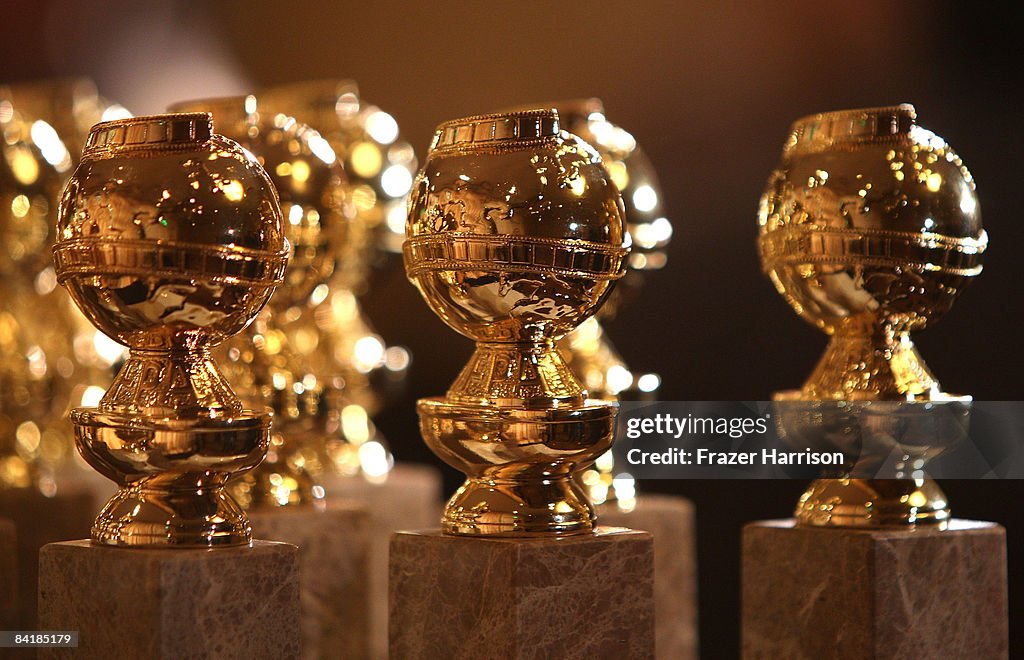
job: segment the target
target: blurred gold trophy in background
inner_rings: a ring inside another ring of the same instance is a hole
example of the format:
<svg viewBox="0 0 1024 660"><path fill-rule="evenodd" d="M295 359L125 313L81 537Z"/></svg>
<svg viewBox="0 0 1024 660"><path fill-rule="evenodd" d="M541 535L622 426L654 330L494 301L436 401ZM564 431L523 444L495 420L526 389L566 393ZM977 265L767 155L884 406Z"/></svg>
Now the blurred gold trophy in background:
<svg viewBox="0 0 1024 660"><path fill-rule="evenodd" d="M111 380L114 365L124 357L123 348L95 329L58 287L49 250L55 241L56 211L63 186L77 162L90 127L104 118L116 118L129 115L122 107L103 100L88 79L68 78L0 86L0 121L4 133L2 174L0 192L0 238L3 244L0 267L10 301L16 304L17 315L8 319L21 327L35 378L48 381L47 396L33 399L36 412L29 426L23 427L19 451L36 465L40 488L51 496L61 481L88 471L64 472L75 465L66 460L73 456L72 430L66 418L71 405L93 405Z"/></svg>
<svg viewBox="0 0 1024 660"><path fill-rule="evenodd" d="M89 463L121 487L96 518L91 539L103 545L200 547L251 543L251 531L246 515L224 490L230 476L258 465L268 450L270 413L245 409L210 357L210 348L243 329L257 314L284 276L288 250L274 186L254 158L237 144L215 133L208 113L147 116L101 123L92 128L80 164L66 187L59 209L58 241L53 251L57 277L95 326L130 348L130 356L96 408L76 408L72 413L79 450Z"/></svg>
<svg viewBox="0 0 1024 660"><path fill-rule="evenodd" d="M417 166L413 148L401 138L397 123L391 115L361 98L355 82L350 80L314 80L270 87L259 94L261 104L271 111L284 113L312 126L327 140L343 165L351 187L351 197L356 209L356 222L351 223L348 240L338 254L339 264L329 284L321 326L333 336L338 363L343 369L349 398L372 416L380 409L384 392L402 386L410 361L408 350L400 346L388 346L375 331L357 299L368 290L370 270L388 253L400 251L404 233L407 198Z"/></svg>
<svg viewBox="0 0 1024 660"><path fill-rule="evenodd" d="M597 311L626 267L628 244L621 197L597 155L579 139L561 130L557 111L537 110L470 117L440 124L412 192L404 253L407 274L434 312L452 328L476 341L476 351L446 395L419 401L420 429L429 447L443 460L469 477L446 505L441 529L448 534L524 536L581 533L593 529L594 510L574 477L611 446L616 408L613 402L591 399L553 344Z"/></svg>
<svg viewBox="0 0 1024 660"><path fill-rule="evenodd" d="M253 325L222 347L226 378L237 385L246 404L269 406L276 412L268 461L233 484L233 493L245 506L276 506L318 503L324 498L323 481L331 474L363 470L372 475L386 474L390 464L387 450L374 434L368 417L352 411L362 408L348 400L348 381L336 358L339 350L325 324L328 281L334 271L338 252L344 251L353 230L354 214L344 173L331 147L315 130L284 114L268 111L254 95L181 102L171 107L177 111L211 111L219 129L254 154L265 168L278 190L286 234L294 250L283 285Z"/></svg>
<svg viewBox="0 0 1024 660"><path fill-rule="evenodd" d="M0 159L0 276L4 282L0 290L0 488L36 488L50 496L57 489L46 459L56 462L70 446L51 423L54 416L63 413L58 366L51 350L73 332L66 319L47 308L45 320L39 309L37 287L48 288L47 295L57 286L48 252L54 237L53 210L72 164L68 151L47 123L29 118L13 103L11 90L0 86L0 149L4 158Z"/></svg>
<svg viewBox="0 0 1024 660"><path fill-rule="evenodd" d="M959 157L943 139L917 125L913 106L900 106L824 113L799 120L793 124L780 164L770 178L759 208L759 248L764 269L778 290L800 315L832 337L824 356L801 390L777 393L779 402L803 402L816 407L819 420L826 402L842 402L844 416L870 402L934 403L962 406L971 399L944 393L912 343L909 333L933 323L948 310L964 287L982 270L981 256L987 245L973 179ZM795 514L799 524L844 527L943 524L950 518L947 500L935 481L925 478L890 480L840 478L816 480L801 498Z"/></svg>
<svg viewBox="0 0 1024 660"><path fill-rule="evenodd" d="M660 375L653 373L634 374L621 357L599 321L613 319L619 307L640 289L643 271L661 269L667 261L665 249L672 236L672 224L663 214L661 190L654 168L632 135L606 118L603 104L599 98L583 98L521 107L512 110L525 110L538 107L553 108L559 113L562 128L579 137L596 149L623 198L627 226L632 239L629 270L598 314L585 320L578 328L557 342L558 349L591 395L600 399L653 399L661 383ZM591 501L597 504L614 503L624 510L631 510L635 504L634 480L623 467L616 468L612 453L608 452L597 459L593 467L580 475Z"/></svg>

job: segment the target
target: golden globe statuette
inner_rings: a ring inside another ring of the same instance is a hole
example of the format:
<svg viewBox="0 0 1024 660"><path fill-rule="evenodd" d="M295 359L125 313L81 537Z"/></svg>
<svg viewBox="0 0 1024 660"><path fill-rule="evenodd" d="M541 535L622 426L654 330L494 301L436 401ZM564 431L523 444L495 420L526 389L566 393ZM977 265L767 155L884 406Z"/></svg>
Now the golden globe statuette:
<svg viewBox="0 0 1024 660"><path fill-rule="evenodd" d="M558 348L590 394L598 399L652 399L660 385L660 377L654 373L634 374L619 354L599 321L613 318L620 307L641 288L643 272L662 268L667 260L665 249L671 237L672 225L663 214L661 188L652 164L631 134L608 120L601 99L591 97L561 101L542 105L557 109L563 129L579 137L596 149L623 198L627 228L632 238L632 246L627 273L598 313L559 341ZM611 452L598 458L593 467L583 472L581 478L589 497L595 504L612 503L626 513L636 506L633 478L620 466L615 466Z"/></svg>
<svg viewBox="0 0 1024 660"><path fill-rule="evenodd" d="M368 619L368 507L356 502L326 501L333 488L322 479L333 466L332 446L355 444L340 431L339 421L346 406L338 372L329 356L333 347L318 323L322 292L335 269L337 253L349 243L354 214L344 174L330 146L315 130L282 113L271 111L254 95L179 102L172 109L211 112L218 130L254 155L266 170L278 194L286 237L293 249L284 277L284 282L251 325L217 349L225 374L249 408L271 407L274 416L267 460L230 482L229 491L249 515L255 533L261 538L291 543L300 547L303 657L321 657L342 646L355 657L367 655L371 626Z"/></svg>
<svg viewBox="0 0 1024 660"><path fill-rule="evenodd" d="M579 138L561 130L556 110L531 110L476 116L440 124L411 195L404 252L406 272L434 313L455 330L475 340L476 350L445 396L419 400L420 430L429 447L444 461L467 474L467 480L447 503L439 530L395 533L389 546L389 650L393 657L543 657L555 649L570 649L579 656L654 657L653 542L649 533L594 526L595 511L575 477L611 446L616 403L591 399L557 350L554 343L598 310L625 269L628 250L621 197L596 152ZM444 626L436 625L436 612L446 611ZM566 608L565 602L593 604Z"/></svg>
<svg viewBox="0 0 1024 660"><path fill-rule="evenodd" d="M777 394L780 431L798 430L797 439L814 437L813 427L838 450L849 440L873 442L902 428L935 425L927 446L894 445L906 456L940 450L950 435L944 421L962 422L968 401L943 393L911 341L910 333L936 321L981 268L980 258L987 242L970 173L945 141L917 125L912 105L822 113L795 122L761 202L759 247L765 270L779 291L800 315L832 336L829 348L801 390ZM743 528L742 645L744 657L872 657L900 655L927 657L1007 657L1008 629L1005 530L993 523L952 519L942 491L930 479L856 479L847 477L816 480L800 499L794 519L752 522ZM948 621L972 621L950 637ZM823 570L808 570L816 558L827 557ZM803 632L793 636L795 621ZM945 409L936 415L928 407Z"/></svg>
<svg viewBox="0 0 1024 660"><path fill-rule="evenodd" d="M469 535L565 534L592 530L593 508L572 477L610 446L616 406L610 402L590 399L553 344L596 311L624 271L628 252L621 198L596 154L581 140L561 131L556 111L528 111L473 117L445 123L438 128L411 197L404 254L407 274L435 313L452 328L477 341L476 351L445 397L422 399L418 406L423 437L434 452L469 477L445 507L442 528L447 533Z"/></svg>
<svg viewBox="0 0 1024 660"><path fill-rule="evenodd" d="M832 336L827 351L800 391L778 393L779 401L882 401L962 403L970 399L943 393L909 336L935 322L948 310L965 286L982 271L981 256L987 245L973 179L960 158L941 138L917 125L912 105L894 107L826 113L798 120L791 129L780 165L771 176L759 210L759 244L764 269L778 290L802 317ZM881 526L944 523L949 517L947 500L933 480L827 479L814 482L801 499L795 515L801 524L829 526Z"/></svg>
<svg viewBox="0 0 1024 660"><path fill-rule="evenodd" d="M328 293L317 312L322 332L333 348L329 352L346 384L345 391L350 404L361 407L368 419L379 411L389 392L402 386L410 361L407 348L386 345L361 307L360 299L370 288L371 266L379 266L386 253L400 251L403 238L407 196L417 167L413 148L400 137L397 123L391 115L363 99L354 81L327 79L276 85L260 92L261 103L268 109L288 114L315 127L335 151L349 181L356 216L338 253L339 264L327 287ZM378 484L390 476L364 463L355 452L337 451L332 467L339 477L364 477ZM370 422L369 431L374 443L386 450L386 443ZM338 480L344 489L356 486L351 480ZM390 465L390 453L384 457Z"/></svg>
<svg viewBox="0 0 1024 660"><path fill-rule="evenodd" d="M357 338L339 336L332 318L332 298L337 298L333 274L362 236L345 173L328 141L312 128L250 96L178 102L170 107L176 111L212 111L228 137L236 139L262 161L278 189L286 219L286 232L296 251L286 276L287 293L274 301L248 334L228 342L225 352L231 379L251 383L244 389L253 401L262 398L279 412L270 456L279 469L290 474L287 481L306 491L303 481L328 486L335 475L384 478L391 466L391 457L370 419L363 387L367 378L347 359ZM275 489L276 496L252 495L269 503L291 497L275 476L274 483L258 487L265 493ZM293 494L308 503L312 497L297 492Z"/></svg>
<svg viewBox="0 0 1024 660"><path fill-rule="evenodd" d="M436 521L440 507L441 475L433 466L395 463L389 449L390 444L377 429L372 418L403 383L411 360L406 348L385 343L362 308L362 298L372 290L371 276L382 267L390 268L404 238L407 195L417 168L414 149L400 136L395 118L362 98L354 81L327 79L275 85L257 92L260 110L289 115L312 126L326 139L343 165L356 213L337 252L338 267L322 290L327 293L313 311L318 330L318 356L331 363L328 371L340 375L345 387L339 392L345 404L336 411L337 432L326 435L322 472L318 475L325 490L328 510L342 503L362 502L370 511L370 626L373 656L387 655L388 543L394 530L427 528Z"/></svg>
<svg viewBox="0 0 1024 660"><path fill-rule="evenodd" d="M245 410L210 358L210 348L243 329L261 309L283 277L288 254L280 210L272 183L257 162L237 144L215 133L208 113L147 116L101 123L91 130L82 159L62 197L54 256L58 280L97 328L130 348L129 359L96 408L76 408L72 413L78 449L90 464L121 487L96 518L92 533L94 543L129 547L148 546L203 547L252 543L247 516L225 492L225 484L233 474L255 467L267 452L270 412Z"/></svg>
<svg viewBox="0 0 1024 660"><path fill-rule="evenodd" d="M310 299L324 288L335 268L336 254L350 236L352 213L345 177L330 146L315 130L284 114L266 111L254 95L178 102L170 107L174 111L210 111L220 131L252 153L266 170L277 190L283 215L285 234L293 249L283 284L254 323L226 342L219 351L225 372L248 407L270 406L275 415L268 460L232 483L232 492L245 509L323 504L322 475L332 462L326 441L344 403L335 383L340 375L329 358L332 349L315 319L317 303ZM333 433L335 442L346 442L345 436Z"/></svg>

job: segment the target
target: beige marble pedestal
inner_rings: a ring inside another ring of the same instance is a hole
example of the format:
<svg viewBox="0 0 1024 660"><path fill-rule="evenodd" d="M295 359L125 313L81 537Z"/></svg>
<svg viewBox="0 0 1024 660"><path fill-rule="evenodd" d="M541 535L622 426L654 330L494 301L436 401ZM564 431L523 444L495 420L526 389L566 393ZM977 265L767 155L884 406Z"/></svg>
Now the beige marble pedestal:
<svg viewBox="0 0 1024 660"><path fill-rule="evenodd" d="M635 499L635 507L627 512L614 502L597 507L598 524L642 530L652 533L654 546L654 584L656 656L665 660L695 660L699 657L697 625L697 582L695 517L692 503L684 498L664 495L642 494Z"/></svg>
<svg viewBox="0 0 1024 660"><path fill-rule="evenodd" d="M39 624L41 630L79 630L79 648L40 649L39 657L107 660L115 658L249 660L253 658L298 659L300 647L298 565L297 549L289 544L257 541L250 547L203 549L127 549L92 545L87 540L49 544L40 551Z"/></svg>
<svg viewBox="0 0 1024 660"><path fill-rule="evenodd" d="M249 513L254 535L263 539L286 542L298 546L302 644L302 657L308 659L337 657L355 660L369 658L371 636L368 563L370 550L369 513L364 505L337 502L328 510L318 510L311 507L286 507L263 511L256 510Z"/></svg>
<svg viewBox="0 0 1024 660"><path fill-rule="evenodd" d="M0 517L0 630L10 630L18 628L18 597L17 550L14 522Z"/></svg>
<svg viewBox="0 0 1024 660"><path fill-rule="evenodd" d="M835 659L1006 658L1008 653L1008 625L1005 529L991 522L953 521L948 530L856 530L798 527L790 520L752 522L744 528L742 547L742 647L744 658Z"/></svg>
<svg viewBox="0 0 1024 660"><path fill-rule="evenodd" d="M388 574L388 548L391 535L397 531L431 528L438 525L443 507L441 474L436 469L423 465L397 464L383 483L372 483L362 478L333 476L324 478L323 483L327 496L329 510L337 505L348 506L352 501L364 505L370 510L370 620L372 633L371 646L372 658L387 658Z"/></svg>
<svg viewBox="0 0 1024 660"><path fill-rule="evenodd" d="M649 533L606 527L593 534L550 539L507 539L447 536L437 531L396 533L391 540L389 638L392 659L421 658L516 660L540 658L584 658L649 659L654 657L653 543Z"/></svg>
<svg viewBox="0 0 1024 660"><path fill-rule="evenodd" d="M0 492L0 516L12 520L15 526L17 544L18 580L18 627L27 630L36 628L36 599L38 584L39 551L45 544L89 536L91 526L102 504L95 497L92 490L82 489L72 486L59 486L58 492L50 498L35 489L10 489Z"/></svg>

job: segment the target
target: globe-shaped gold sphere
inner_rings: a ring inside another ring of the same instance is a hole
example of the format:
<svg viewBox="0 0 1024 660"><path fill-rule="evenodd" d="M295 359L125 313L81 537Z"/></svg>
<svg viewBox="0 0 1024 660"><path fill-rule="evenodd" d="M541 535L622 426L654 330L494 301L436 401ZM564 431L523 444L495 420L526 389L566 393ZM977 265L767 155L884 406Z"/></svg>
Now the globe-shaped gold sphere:
<svg viewBox="0 0 1024 660"><path fill-rule="evenodd" d="M527 536L587 533L593 528L594 510L573 477L611 446L615 404L590 398L553 343L595 313L624 272L629 251L621 197L597 153L579 138L561 130L556 110L532 110L477 116L445 123L438 128L411 196L404 249L406 271L433 311L455 330L477 341L476 351L445 396L419 400L420 431L429 447L444 461L467 474L467 480L446 505L441 527L450 534Z"/></svg>
<svg viewBox="0 0 1024 660"><path fill-rule="evenodd" d="M917 125L913 106L899 106L818 114L794 122L783 151L782 161L769 180L759 208L759 247L764 268L779 291L800 315L834 337L833 344L804 389L805 398L925 398L939 394L938 386L911 344L907 334L940 318L981 268L981 256L987 244L973 179L960 158L943 139Z"/></svg>
<svg viewBox="0 0 1024 660"><path fill-rule="evenodd" d="M90 320L103 332L131 347L176 346L201 333L213 344L241 330L268 300L284 268L286 247L274 187L258 163L239 145L212 132L212 122L206 113L131 118L98 124L91 133L80 164L65 189L59 208L58 241L54 251L58 277Z"/></svg>
<svg viewBox="0 0 1024 660"><path fill-rule="evenodd" d="M470 117L439 125L426 162L412 190L405 248L406 271L433 310L452 328L478 341L529 341L559 338L591 316L609 292L613 281L623 274L628 247L621 197L595 151L578 138L561 130L557 113L550 109Z"/></svg>
<svg viewBox="0 0 1024 660"><path fill-rule="evenodd" d="M629 263L630 269L639 271L659 269L665 265L667 258L664 251L672 236L672 225L664 215L662 191L654 166L633 135L607 118L603 103L600 98L590 97L565 100L539 105L553 108L558 112L563 129L577 136L590 145L600 154L602 162L622 196L628 230L632 238L632 246ZM608 313L615 303L602 307L602 314Z"/></svg>
<svg viewBox="0 0 1024 660"><path fill-rule="evenodd" d="M261 102L272 109L284 112L316 128L331 145L343 165L353 189L353 196L357 206L360 228L364 233L353 247L353 253L347 254L339 274L347 287L359 291L365 277L365 270L378 256L367 242L372 240L376 247L391 252L400 252L404 236L405 202L417 169L417 161L413 147L401 136L398 124L391 115L362 97L354 80L323 79L276 85L258 92Z"/></svg>
<svg viewBox="0 0 1024 660"><path fill-rule="evenodd" d="M280 112L264 111L254 95L178 102L169 107L172 112L211 112L220 132L253 154L269 175L276 189L284 220L285 234L293 249L285 276L285 282L271 303L276 310L303 303L317 286L327 281L334 270L338 251L345 239L353 214L346 184L345 174L328 142L313 129Z"/></svg>

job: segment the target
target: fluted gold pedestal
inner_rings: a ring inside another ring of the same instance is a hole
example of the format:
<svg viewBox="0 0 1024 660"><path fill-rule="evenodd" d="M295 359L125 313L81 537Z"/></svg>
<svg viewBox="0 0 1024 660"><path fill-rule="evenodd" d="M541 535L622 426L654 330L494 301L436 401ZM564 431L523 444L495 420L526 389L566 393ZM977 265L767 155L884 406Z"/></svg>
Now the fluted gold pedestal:
<svg viewBox="0 0 1024 660"><path fill-rule="evenodd" d="M297 548L289 544L256 541L250 546L209 549L123 548L94 545L84 540L46 545L40 553L39 623L42 630L79 630L79 648L41 649L38 657L108 660L112 658L147 658L152 659L207 658L247 660L254 658L299 659L300 621Z"/></svg>
<svg viewBox="0 0 1024 660"><path fill-rule="evenodd" d="M744 659L783 658L794 660L824 658L1008 658L1008 622L1005 530L997 524L953 519L945 531L924 525L911 529L845 529L796 526L792 520L762 521L749 524L743 530L742 645Z"/></svg>
<svg viewBox="0 0 1024 660"><path fill-rule="evenodd" d="M327 493L328 510L356 505L366 506L370 511L367 534L370 548L368 565L369 601L368 624L371 658L385 658L388 654L388 549L391 537L396 531L423 529L435 526L442 510L442 481L438 469L424 465L398 464L390 472L386 481L379 483L372 483L361 477L343 477L335 475L324 475L323 484Z"/></svg>
<svg viewBox="0 0 1024 660"><path fill-rule="evenodd" d="M634 509L627 511L621 508L618 503L608 503L596 507L599 523L606 526L625 527L649 532L653 536L655 581L654 590L656 657L668 660L695 660L699 657L698 640L697 570L695 516L693 504L685 498L665 495L641 494L636 497Z"/></svg>
<svg viewBox="0 0 1024 660"><path fill-rule="evenodd" d="M589 534L531 539L443 535L440 531L396 533L391 540L389 633L391 658L488 658L492 660L547 658L588 658L649 659L654 657L653 550L650 534L618 528L601 528Z"/></svg>
<svg viewBox="0 0 1024 660"><path fill-rule="evenodd" d="M18 575L17 621L21 629L34 629L36 625L36 597L38 586L38 570L40 549L47 544L87 536L100 503L91 490L68 486L62 488L51 498L34 489L11 489L0 492L0 517L12 520L15 526Z"/></svg>
<svg viewBox="0 0 1024 660"><path fill-rule="evenodd" d="M0 598L0 631L17 628L17 602L18 588L16 542L14 523L7 519L0 518L0 594L5 594L5 598Z"/></svg>
<svg viewBox="0 0 1024 660"><path fill-rule="evenodd" d="M358 659L370 657L370 582L369 567L371 547L369 511L359 503L334 503L327 511L311 507L282 507L277 509L249 511L249 517L254 535L260 538L289 543L298 547L301 613L300 626L302 637L301 657L309 660L334 657Z"/></svg>

